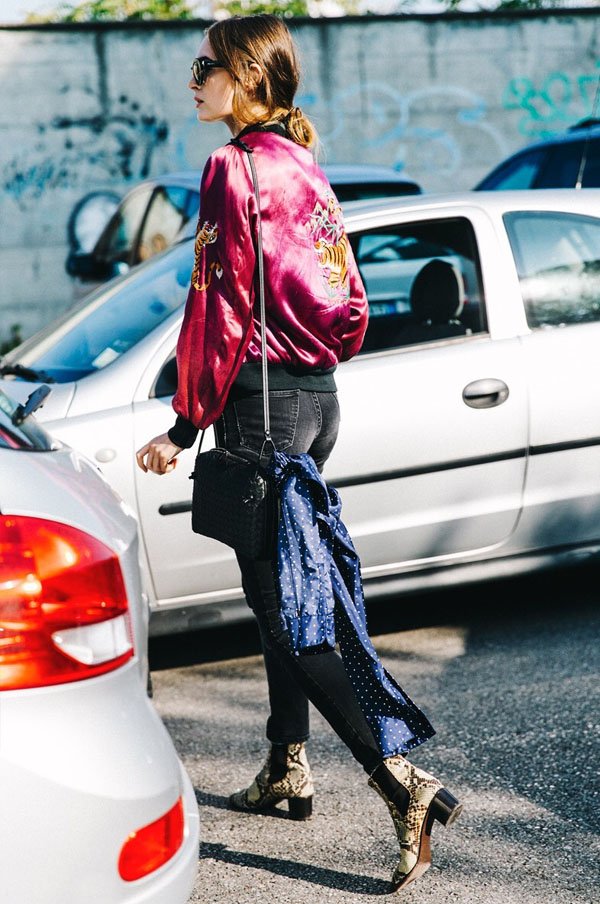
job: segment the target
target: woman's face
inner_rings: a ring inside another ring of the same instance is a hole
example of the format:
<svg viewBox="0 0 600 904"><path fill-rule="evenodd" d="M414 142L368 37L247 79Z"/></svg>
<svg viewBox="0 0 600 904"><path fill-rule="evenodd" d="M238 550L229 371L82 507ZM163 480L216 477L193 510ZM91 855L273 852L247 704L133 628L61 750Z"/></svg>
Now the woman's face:
<svg viewBox="0 0 600 904"><path fill-rule="evenodd" d="M188 86L193 93L197 113L197 117L200 122L224 122L233 134L237 134L240 129L233 116L234 81L226 69L216 68L208 71L205 83L199 87L193 77L189 81ZM217 59L206 36L200 46L197 55L199 59L203 57L213 60Z"/></svg>

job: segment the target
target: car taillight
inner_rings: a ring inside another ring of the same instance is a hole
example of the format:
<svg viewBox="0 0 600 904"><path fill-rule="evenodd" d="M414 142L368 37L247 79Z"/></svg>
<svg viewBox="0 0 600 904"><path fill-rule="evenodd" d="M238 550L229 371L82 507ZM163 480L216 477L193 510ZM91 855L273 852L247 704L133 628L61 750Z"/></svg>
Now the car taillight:
<svg viewBox="0 0 600 904"><path fill-rule="evenodd" d="M134 655L127 597L121 570L116 554L99 540L74 527L39 518L20 516L0 516L0 690L28 688L71 682L102 674L120 666Z"/></svg>
<svg viewBox="0 0 600 904"><path fill-rule="evenodd" d="M154 871L171 859L181 846L184 835L184 818L182 797L180 797L174 807L157 820L131 833L121 849L118 864L119 875L126 881L134 881Z"/></svg>

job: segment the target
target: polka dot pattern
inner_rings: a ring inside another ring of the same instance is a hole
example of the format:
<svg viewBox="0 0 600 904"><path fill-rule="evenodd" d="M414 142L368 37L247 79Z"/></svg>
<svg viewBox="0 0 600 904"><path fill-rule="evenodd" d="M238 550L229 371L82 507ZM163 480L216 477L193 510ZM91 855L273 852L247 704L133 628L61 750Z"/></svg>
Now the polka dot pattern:
<svg viewBox="0 0 600 904"><path fill-rule="evenodd" d="M382 665L368 635L359 558L349 534L341 519L341 499L336 489L326 484L311 457L305 453L297 455L275 452L269 466L280 500L276 578L282 618L289 634L293 651L297 656L316 648L334 648L338 641L344 664L362 710L384 757L405 753L432 737L434 730L426 717Z"/></svg>

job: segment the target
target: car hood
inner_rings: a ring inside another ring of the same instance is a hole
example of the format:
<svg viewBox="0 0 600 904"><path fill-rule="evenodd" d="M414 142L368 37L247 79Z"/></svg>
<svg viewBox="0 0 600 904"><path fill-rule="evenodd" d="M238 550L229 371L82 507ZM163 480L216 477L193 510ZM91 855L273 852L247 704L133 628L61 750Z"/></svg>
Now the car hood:
<svg viewBox="0 0 600 904"><path fill-rule="evenodd" d="M36 416L39 421L46 421L60 419L66 417L74 397L77 383L46 384L15 379L0 378L0 388L12 399L21 404L25 403L30 395L41 385L49 385L51 392L44 402L43 408L38 409Z"/></svg>

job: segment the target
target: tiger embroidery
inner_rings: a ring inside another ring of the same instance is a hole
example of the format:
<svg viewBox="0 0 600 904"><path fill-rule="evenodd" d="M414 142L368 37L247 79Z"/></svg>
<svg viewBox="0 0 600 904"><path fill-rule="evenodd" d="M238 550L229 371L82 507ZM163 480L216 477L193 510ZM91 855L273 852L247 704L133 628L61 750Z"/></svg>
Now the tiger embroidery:
<svg viewBox="0 0 600 904"><path fill-rule="evenodd" d="M200 283L200 277L202 250L206 245L215 243L218 237L219 229L217 224L211 224L206 220L197 231L194 250L195 258L194 267L191 281L194 288L199 291L203 291L207 289L210 284L213 274L220 278L223 272L222 266L218 260L213 261L209 266L208 271L208 278L204 283Z"/></svg>
<svg viewBox="0 0 600 904"><path fill-rule="evenodd" d="M339 204L333 195L329 195L325 207L318 202L309 218L308 228L313 240L313 245L319 266L322 271L328 296L345 299L349 296L348 275L348 240L344 230Z"/></svg>
<svg viewBox="0 0 600 904"><path fill-rule="evenodd" d="M319 239L314 245L320 265L324 272L328 285L331 289L344 288L347 280L347 273L348 269L347 262L347 238L345 233L337 244L332 244L327 242L323 239Z"/></svg>

